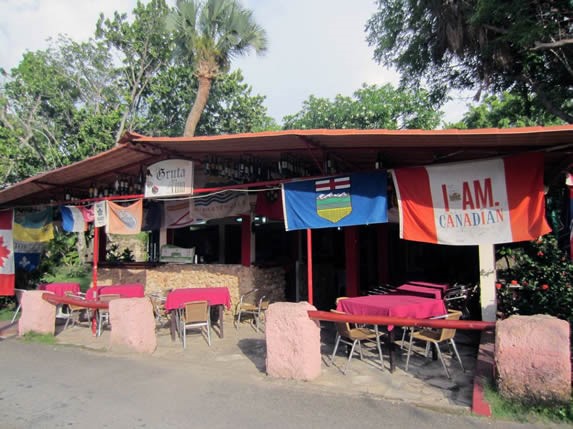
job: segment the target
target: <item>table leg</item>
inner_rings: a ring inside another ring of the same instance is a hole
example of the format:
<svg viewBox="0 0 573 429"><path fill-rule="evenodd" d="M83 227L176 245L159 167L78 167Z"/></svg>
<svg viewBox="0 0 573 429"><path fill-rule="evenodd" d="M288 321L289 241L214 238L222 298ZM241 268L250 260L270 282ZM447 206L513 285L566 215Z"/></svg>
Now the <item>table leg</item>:
<svg viewBox="0 0 573 429"><path fill-rule="evenodd" d="M390 367L390 371L392 374L395 370L395 363L396 359L395 352L395 347L394 343L395 339L395 330L393 329L389 331L389 351Z"/></svg>
<svg viewBox="0 0 573 429"><path fill-rule="evenodd" d="M171 340L175 342L176 336L177 326L176 324L177 310L173 310L169 312L170 324L170 330Z"/></svg>
<svg viewBox="0 0 573 429"><path fill-rule="evenodd" d="M218 305L219 317L219 324L220 334L220 338L223 338L224 336L223 322L224 318L224 306L222 305Z"/></svg>

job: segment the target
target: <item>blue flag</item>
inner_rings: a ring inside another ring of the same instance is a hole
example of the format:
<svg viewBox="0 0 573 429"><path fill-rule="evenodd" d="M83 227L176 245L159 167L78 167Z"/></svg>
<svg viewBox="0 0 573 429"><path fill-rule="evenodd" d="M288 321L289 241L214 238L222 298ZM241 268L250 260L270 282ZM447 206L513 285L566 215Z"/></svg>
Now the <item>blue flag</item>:
<svg viewBox="0 0 573 429"><path fill-rule="evenodd" d="M301 229L309 229L363 225L387 222L387 171L376 171L329 177L286 183L282 185L283 203L285 215L285 227L287 231Z"/></svg>

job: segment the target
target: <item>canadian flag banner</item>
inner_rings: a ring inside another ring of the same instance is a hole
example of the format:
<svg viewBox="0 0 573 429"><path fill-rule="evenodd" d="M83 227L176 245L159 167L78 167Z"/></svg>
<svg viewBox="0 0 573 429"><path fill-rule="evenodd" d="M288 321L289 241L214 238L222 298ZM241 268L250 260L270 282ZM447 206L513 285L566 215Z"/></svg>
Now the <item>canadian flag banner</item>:
<svg viewBox="0 0 573 429"><path fill-rule="evenodd" d="M407 240L452 245L472 245L505 243L532 240L551 231L545 217L543 178L543 153L531 153L504 158L433 166L397 169L392 172L399 206L400 237Z"/></svg>
<svg viewBox="0 0 573 429"><path fill-rule="evenodd" d="M14 285L15 281L14 270L14 262L13 239L12 231L13 223L13 210L9 210L7 211L0 211L0 296L10 296L14 295Z"/></svg>

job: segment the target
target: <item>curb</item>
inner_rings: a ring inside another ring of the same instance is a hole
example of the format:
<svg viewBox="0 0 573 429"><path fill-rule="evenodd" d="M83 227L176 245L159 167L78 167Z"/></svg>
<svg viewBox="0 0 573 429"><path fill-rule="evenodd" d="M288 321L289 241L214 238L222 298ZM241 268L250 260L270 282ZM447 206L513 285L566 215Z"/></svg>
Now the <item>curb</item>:
<svg viewBox="0 0 573 429"><path fill-rule="evenodd" d="M494 353L495 345L493 332L489 331L482 331L474 377L474 381L472 399L472 412L477 415L491 417L492 415L491 408L485 397L484 391L486 385L493 383L494 375Z"/></svg>

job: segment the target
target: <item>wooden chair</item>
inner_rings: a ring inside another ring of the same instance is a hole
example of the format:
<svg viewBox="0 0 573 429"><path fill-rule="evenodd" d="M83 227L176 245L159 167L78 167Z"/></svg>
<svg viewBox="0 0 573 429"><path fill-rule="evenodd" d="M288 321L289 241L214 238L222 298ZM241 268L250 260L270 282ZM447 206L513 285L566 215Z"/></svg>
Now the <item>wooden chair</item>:
<svg viewBox="0 0 573 429"><path fill-rule="evenodd" d="M211 346L210 325L210 307L208 301L202 300L204 301L194 301L186 303L184 308L180 312L180 322L179 320L180 335L182 339L184 350L186 347L186 342L187 330L198 328L203 332L203 328L206 328L206 336L208 345Z"/></svg>
<svg viewBox="0 0 573 429"><path fill-rule="evenodd" d="M260 297L256 304L250 303L245 301L246 297L247 297L258 290L253 288L253 290L241 296L235 312L235 328L239 328L238 327L241 321L241 317L248 315L252 316L255 329L258 332L260 332L260 327L262 322L264 318L264 313L269 305L269 301L265 299L265 296Z"/></svg>
<svg viewBox="0 0 573 429"><path fill-rule="evenodd" d="M410 357L412 352L412 346L413 340L425 341L426 343L425 357L428 357L431 344L434 344L439 358L446 373L449 379L451 377L444 360L443 355L440 349L440 343L449 342L454 352L463 371L464 371L464 367L457 349L454 339L456 333L456 329L446 328L441 329L424 329L420 331L415 331L411 333L407 355L405 370L408 371ZM462 315L462 311L452 310L448 310L448 314L438 317L447 320L459 320Z"/></svg>
<svg viewBox="0 0 573 429"><path fill-rule="evenodd" d="M15 320L17 316L21 309L21 302L23 294L26 291L23 289L14 288L15 294L15 296L17 304L17 306L13 316L10 323L14 323Z"/></svg>
<svg viewBox="0 0 573 429"><path fill-rule="evenodd" d="M362 327L358 327L352 328L348 322L334 322L337 330L335 341L335 344L331 358L331 363L333 363L339 344L343 343L351 347L346 364L342 371L345 374L355 351L357 344L360 358L363 361L362 346L362 342L375 342L379 355L381 367L383 368L383 358L380 341L380 337L384 334L378 333L378 334L370 329ZM331 310L332 313L341 314L346 314L346 313L334 310Z"/></svg>
<svg viewBox="0 0 573 429"><path fill-rule="evenodd" d="M87 314L88 312L88 308L78 305L70 304L66 304L67 310L67 317L66 322L63 329L66 330L71 320L72 323L70 327L72 327L80 323L80 320L82 313ZM80 295L76 295L71 292L66 292L65 294L66 296L78 299L84 299L86 298Z"/></svg>
<svg viewBox="0 0 573 429"><path fill-rule="evenodd" d="M109 309L98 309L97 314L97 336L101 336L102 329L103 323L110 324ZM120 294L104 294L99 296L98 300L100 301L109 302L116 299L122 298Z"/></svg>

